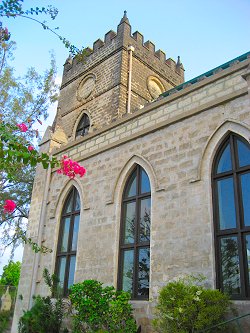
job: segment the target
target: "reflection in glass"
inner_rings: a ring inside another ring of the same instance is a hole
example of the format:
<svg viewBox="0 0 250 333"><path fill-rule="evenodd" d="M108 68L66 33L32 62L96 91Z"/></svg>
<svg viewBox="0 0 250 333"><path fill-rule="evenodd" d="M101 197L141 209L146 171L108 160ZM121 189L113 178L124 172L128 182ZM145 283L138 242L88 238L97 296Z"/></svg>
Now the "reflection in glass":
<svg viewBox="0 0 250 333"><path fill-rule="evenodd" d="M221 155L218 165L217 169L217 173L220 173L232 170L232 166L231 157L230 147L229 143L228 143Z"/></svg>
<svg viewBox="0 0 250 333"><path fill-rule="evenodd" d="M71 249L72 251L76 251L77 247L78 232L79 228L79 223L80 215L76 215L74 218L74 224L73 235Z"/></svg>
<svg viewBox="0 0 250 333"><path fill-rule="evenodd" d="M65 213L69 213L72 212L73 208L72 209L73 199L73 192L72 192L69 199L67 200L65 209Z"/></svg>
<svg viewBox="0 0 250 333"><path fill-rule="evenodd" d="M148 297L149 293L149 280L150 260L150 249L148 248L143 248L139 250L139 263L138 282L138 295Z"/></svg>
<svg viewBox="0 0 250 333"><path fill-rule="evenodd" d="M133 202L125 203L124 209L125 209L124 215L125 221L125 235L124 244L134 243L135 227L135 211L136 203L135 201Z"/></svg>
<svg viewBox="0 0 250 333"><path fill-rule="evenodd" d="M70 218L68 217L69 218L65 218L63 222L63 227L62 238L62 242L60 251L62 252L66 252L68 248L69 229L70 227Z"/></svg>
<svg viewBox="0 0 250 333"><path fill-rule="evenodd" d="M134 250L127 250L122 254L124 255L123 262L122 284L122 290L129 292L132 294L133 286L133 276L134 258Z"/></svg>
<svg viewBox="0 0 250 333"><path fill-rule="evenodd" d="M250 226L250 173L248 173L240 176L241 183L242 197L243 206L244 222L245 226Z"/></svg>
<svg viewBox="0 0 250 333"><path fill-rule="evenodd" d="M232 177L220 180L217 181L218 200L219 210L219 214L220 228L221 230L226 229L235 228L236 226L236 216L235 209L234 192L234 188L233 179Z"/></svg>
<svg viewBox="0 0 250 333"><path fill-rule="evenodd" d="M59 267L58 272L59 284L60 288L64 289L63 288L65 276L66 261L66 257L60 257L59 260Z"/></svg>
<svg viewBox="0 0 250 333"><path fill-rule="evenodd" d="M144 170L142 170L141 173L141 193L145 193L150 192L150 182L148 176Z"/></svg>
<svg viewBox="0 0 250 333"><path fill-rule="evenodd" d="M250 235L248 235L250 234L246 235L246 251L247 259L248 275L248 282L250 286Z"/></svg>
<svg viewBox="0 0 250 333"><path fill-rule="evenodd" d="M151 217L150 219L151 213L151 200L152 199L149 198L141 200L140 217L140 240L141 242L150 240L150 227Z"/></svg>
<svg viewBox="0 0 250 333"><path fill-rule="evenodd" d="M250 165L250 148L246 144L239 140L237 140L238 152L239 162L239 166L241 167L245 166Z"/></svg>
<svg viewBox="0 0 250 333"><path fill-rule="evenodd" d="M76 195L75 210L76 211L80 210L80 198L78 192Z"/></svg>
<svg viewBox="0 0 250 333"><path fill-rule="evenodd" d="M131 177L130 176L129 181L126 188L125 193L125 198L131 197L136 195L136 170L135 170Z"/></svg>
<svg viewBox="0 0 250 333"><path fill-rule="evenodd" d="M237 237L228 237L226 238L222 238L220 241L221 255L221 259L222 277L223 291L231 295L234 294L240 294L241 290L240 283L240 274L238 248Z"/></svg>
<svg viewBox="0 0 250 333"><path fill-rule="evenodd" d="M74 280L75 266L76 260L76 256L71 256L70 259L69 275L68 282L68 289L72 284L73 286Z"/></svg>

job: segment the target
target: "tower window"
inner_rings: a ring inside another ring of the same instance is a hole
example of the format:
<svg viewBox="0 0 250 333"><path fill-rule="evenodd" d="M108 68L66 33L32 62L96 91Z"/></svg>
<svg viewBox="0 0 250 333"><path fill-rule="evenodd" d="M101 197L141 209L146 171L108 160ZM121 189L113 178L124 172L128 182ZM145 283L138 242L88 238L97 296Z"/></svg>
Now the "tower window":
<svg viewBox="0 0 250 333"><path fill-rule="evenodd" d="M68 196L64 205L62 213L59 234L56 263L56 268L55 272L59 279L59 285L63 296L67 296L69 287L74 283L74 278L76 258L77 243L79 226L80 214L80 198L78 193L75 187L73 187Z"/></svg>
<svg viewBox="0 0 250 333"><path fill-rule="evenodd" d="M212 175L215 229L215 233L217 273L217 287L231 295L233 299L250 299L250 147L249 143L242 138L234 134L230 134L222 144L215 158Z"/></svg>
<svg viewBox="0 0 250 333"><path fill-rule="evenodd" d="M78 124L76 131L76 137L80 136L84 136L88 134L90 126L90 121L88 115L84 113Z"/></svg>
<svg viewBox="0 0 250 333"><path fill-rule="evenodd" d="M137 165L127 181L123 194L121 224L120 247L119 263L118 284L118 289L130 292L132 299L148 299L149 295L150 254L150 235L151 213L151 192L149 179L144 169Z"/></svg>

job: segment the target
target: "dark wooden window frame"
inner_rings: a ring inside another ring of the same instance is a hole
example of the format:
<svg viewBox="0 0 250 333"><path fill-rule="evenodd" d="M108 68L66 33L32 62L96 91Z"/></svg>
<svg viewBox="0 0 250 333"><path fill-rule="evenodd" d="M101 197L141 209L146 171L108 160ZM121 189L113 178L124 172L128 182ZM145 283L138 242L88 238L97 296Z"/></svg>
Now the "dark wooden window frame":
<svg viewBox="0 0 250 333"><path fill-rule="evenodd" d="M76 131L76 137L80 136L84 136L88 134L90 126L90 121L89 116L85 113L84 113L81 118L78 124Z"/></svg>
<svg viewBox="0 0 250 333"><path fill-rule="evenodd" d="M71 257L76 256L76 250L71 250L72 243L73 237L74 225L74 221L76 216L80 215L80 208L79 210L75 210L76 203L76 199L77 195L79 195L77 190L74 186L69 193L64 204L61 216L60 223L59 233L56 258L55 273L58 277L59 272L59 268L60 258L62 257L66 257L66 263L64 281L62 290L63 296L67 296L68 294L68 281L69 277L70 261ZM62 244L63 238L63 220L64 220L69 217L70 219L70 223L68 241L68 246L67 251L62 252L60 249ZM67 213L65 212L67 205L70 200L72 195L73 195L73 206L72 204L73 209L71 212Z"/></svg>
<svg viewBox="0 0 250 333"><path fill-rule="evenodd" d="M239 255L240 277L241 294L231 295L231 298L237 300L237 299L246 300L250 300L250 293L248 267L246 255L246 241L245 236L250 234L250 226L244 226L243 204L242 200L241 191L240 176L250 172L250 165L241 167L239 165L239 160L237 146L237 140L238 140L249 146L249 143L243 138L231 132L222 142L215 156L212 171L212 181L213 203L214 226L215 248L216 270L216 288L223 290L222 281L221 256L220 245L220 239L227 236L230 237L234 236L237 237L239 249L238 253ZM233 177L234 191L234 198L236 214L236 228L226 229L220 230L219 221L218 202L218 196L216 188L216 182L229 177ZM216 174L217 167L223 152L228 143L230 143L230 149L232 166L232 170Z"/></svg>
<svg viewBox="0 0 250 333"><path fill-rule="evenodd" d="M151 191L142 194L138 193L141 186L141 173L143 169L146 172L140 165L137 165L132 171L126 182L123 193L122 200L121 218L120 227L120 241L119 250L118 273L118 280L117 287L118 285L118 290L122 290L122 286L123 280L122 278L124 261L123 257L125 250L133 250L134 252L133 282L133 289L131 297L132 300L148 300L148 298L137 294L138 286L139 259L139 250L143 248L150 248L150 241L146 241L142 242L139 241L139 230L140 224L138 218L140 215L140 202L144 199L151 198ZM136 202L135 231L135 243L124 244L125 232L125 204L130 202ZM125 199L125 193L129 182L135 171L136 171L136 195Z"/></svg>

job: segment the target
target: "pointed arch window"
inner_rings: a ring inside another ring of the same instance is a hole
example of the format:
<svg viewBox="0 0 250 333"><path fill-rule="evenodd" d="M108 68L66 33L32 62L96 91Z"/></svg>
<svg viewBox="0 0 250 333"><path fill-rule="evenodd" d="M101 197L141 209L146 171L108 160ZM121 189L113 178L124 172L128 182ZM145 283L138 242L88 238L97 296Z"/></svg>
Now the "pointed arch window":
<svg viewBox="0 0 250 333"><path fill-rule="evenodd" d="M120 241L119 266L118 279L118 289L130 292L132 299L148 299L149 295L150 256L150 238L151 216L151 191L149 178L143 168L137 165L131 174L125 185L122 202L121 226Z"/></svg>
<svg viewBox="0 0 250 333"><path fill-rule="evenodd" d="M214 216L215 228L216 258L217 280L217 287L231 295L233 299L250 299L250 147L249 143L237 135L231 133L221 145L214 160L212 177L213 189Z"/></svg>
<svg viewBox="0 0 250 333"><path fill-rule="evenodd" d="M67 296L69 287L74 283L74 279L76 258L77 243L79 226L80 216L80 198L77 190L74 186L68 195L63 208L61 218L57 251L56 266L55 272L58 277L60 281L60 285L61 291L63 296Z"/></svg>
<svg viewBox="0 0 250 333"><path fill-rule="evenodd" d="M80 136L84 136L88 134L90 126L90 121L88 115L85 113L84 113L79 122L76 130L76 137Z"/></svg>

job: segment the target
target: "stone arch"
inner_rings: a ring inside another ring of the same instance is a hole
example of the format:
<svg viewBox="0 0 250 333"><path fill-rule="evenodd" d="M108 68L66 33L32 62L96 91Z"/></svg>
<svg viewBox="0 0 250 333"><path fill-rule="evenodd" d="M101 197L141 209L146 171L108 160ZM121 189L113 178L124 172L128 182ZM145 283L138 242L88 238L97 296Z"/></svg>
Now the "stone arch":
<svg viewBox="0 0 250 333"><path fill-rule="evenodd" d="M115 182L115 184L112 192L110 196L110 200L112 204L115 200L115 198L118 198L118 202L121 198L121 193L130 174L135 165L138 164L146 171L150 180L151 190L151 194L159 189L158 182L156 175L152 166L147 159L139 155L133 155L126 163L123 167L118 176Z"/></svg>
<svg viewBox="0 0 250 333"><path fill-rule="evenodd" d="M115 247L114 264L115 269L114 271L115 273L113 277L113 283L116 287L117 283L117 279L119 251L119 246L121 219L121 207L122 197L125 185L127 180L131 174L132 171L136 164L140 165L144 169L148 176L150 181L151 191L151 200L153 204L154 196L155 192L159 190L158 180L152 166L147 159L139 155L133 155L125 164L119 174L117 178L111 195L111 199L109 203L114 203L115 205L114 209L115 213L115 229L116 238L114 243ZM154 214L153 209L153 205L152 203L151 217L152 221Z"/></svg>
<svg viewBox="0 0 250 333"><path fill-rule="evenodd" d="M239 122L233 119L227 119L220 125L216 129L208 139L201 155L198 166L197 170L197 174L196 178L191 181L192 182L198 181L202 179L205 174L206 176L208 172L211 171L212 165L214 158L216 152L221 143L228 134L229 132L233 132L244 138L249 142L250 137L250 126L242 122Z"/></svg>
<svg viewBox="0 0 250 333"><path fill-rule="evenodd" d="M77 127L80 121L84 114L86 114L88 116L90 124L89 129L90 134L92 131L93 123L90 113L87 109L83 109L78 116L75 121L73 128L72 134L72 138L76 139L75 138L75 134L77 129Z"/></svg>

